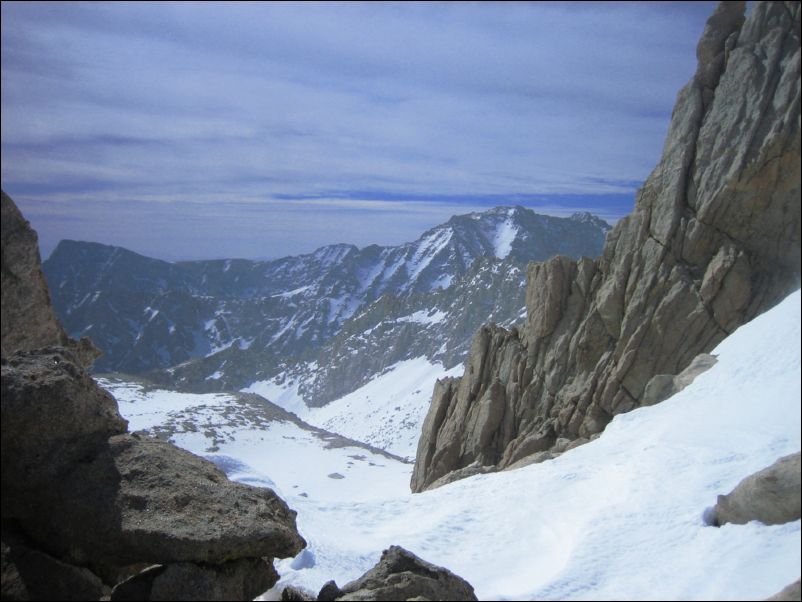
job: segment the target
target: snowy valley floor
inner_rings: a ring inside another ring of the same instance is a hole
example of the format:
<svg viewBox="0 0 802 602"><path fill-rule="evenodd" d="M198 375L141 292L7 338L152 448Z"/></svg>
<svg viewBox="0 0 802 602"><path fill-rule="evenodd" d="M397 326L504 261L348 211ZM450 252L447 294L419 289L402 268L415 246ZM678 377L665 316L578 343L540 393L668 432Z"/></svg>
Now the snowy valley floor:
<svg viewBox="0 0 802 602"><path fill-rule="evenodd" d="M374 565L383 549L395 543L468 579L480 599L689 600L763 599L800 577L800 522L770 527L755 523L714 528L703 525L702 512L744 477L773 463L778 457L800 450L800 292L796 292L775 308L734 333L713 351L719 362L686 389L664 403L616 417L600 438L546 463L507 472L477 476L426 493L410 495L408 484L412 466L356 447L326 447L326 440L287 422L258 423L244 418L221 420L234 398L224 395L193 395L143 390L139 385L102 381L119 400L121 413L131 421L131 430L156 427L172 415L180 415L189 426L173 438L177 444L216 461L234 479L253 484L274 485L297 512L299 528L310 545L299 557L277 562L282 586L293 584L315 592L330 578L342 585Z"/></svg>

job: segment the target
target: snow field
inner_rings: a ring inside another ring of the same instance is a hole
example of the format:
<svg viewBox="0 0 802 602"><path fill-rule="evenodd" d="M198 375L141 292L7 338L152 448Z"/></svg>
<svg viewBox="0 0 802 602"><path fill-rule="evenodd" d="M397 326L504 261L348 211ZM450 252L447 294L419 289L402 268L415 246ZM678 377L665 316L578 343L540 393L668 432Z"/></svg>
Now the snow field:
<svg viewBox="0 0 802 602"><path fill-rule="evenodd" d="M411 475L411 465L372 452L362 447L346 446L299 427L291 422L275 421L265 425L249 418L247 412L233 413L238 401L229 394L192 394L161 390L145 391L140 385L102 380L98 382L118 399L121 414L129 421L129 431L148 430L169 424L177 430L170 438L176 445L215 462L233 479L250 484L273 487L292 505L296 499L336 501L373 500L383 498L387 492L407 491Z"/></svg>
<svg viewBox="0 0 802 602"><path fill-rule="evenodd" d="M397 363L359 389L320 408L307 408L302 417L305 421L325 429L374 446L410 460L414 460L423 422L427 413L435 382L441 378L461 375L464 369L461 365L447 371L440 362L432 364L425 356Z"/></svg>
<svg viewBox="0 0 802 602"><path fill-rule="evenodd" d="M355 391L320 408L308 408L298 390L298 382L287 379L275 379L255 382L241 391L256 393L300 417L305 422L379 448L401 457L414 460L422 426L436 381L441 378L461 376L464 367L460 365L448 370L439 362L432 363L424 356L396 363Z"/></svg>
<svg viewBox="0 0 802 602"><path fill-rule="evenodd" d="M796 292L775 308L739 329L713 351L719 362L671 400L616 417L600 437L553 460L512 471L475 476L422 494L410 495L408 485L411 466L371 454L359 448L326 449L324 440L287 423L272 423L267 429L240 423L224 428L226 437L212 457L236 480L258 484L274 483L297 513L298 526L310 545L298 558L276 561L281 578L278 589L291 583L315 592L330 578L342 585L373 566L384 549L395 543L468 579L480 599L597 600L705 600L764 599L798 578L800 573L800 521L774 527L756 524L705 527L702 512L743 478L800 449L800 292ZM134 385L111 386L133 428L148 428L198 402L213 419L232 400L223 395L186 397L172 392L145 393ZM390 400L395 389L432 390L408 379L426 377L430 369L414 359L367 384L376 386L375 398L363 394L328 410L327 421L345 421L343 413L362 416L352 424L372 421L371 409L359 406L363 398ZM175 435L176 443L207 456L208 439L201 430ZM346 478L329 478L335 472Z"/></svg>
<svg viewBox="0 0 802 602"><path fill-rule="evenodd" d="M740 329L713 351L720 361L690 386L667 402L616 417L601 437L554 460L513 471L478 476L418 495L404 493L384 503L298 503L299 527L311 543L316 565L296 571L287 560L278 564L282 584L295 584L316 592L331 577L341 584L362 574L378 560L381 550L392 544L402 545L429 561L444 566L471 581L480 599L533 599L704 600L763 599L800 577L800 521L772 527L754 523L716 528L703 525L702 513L722 493L728 493L741 479L800 448L800 293L796 293L776 308Z"/></svg>

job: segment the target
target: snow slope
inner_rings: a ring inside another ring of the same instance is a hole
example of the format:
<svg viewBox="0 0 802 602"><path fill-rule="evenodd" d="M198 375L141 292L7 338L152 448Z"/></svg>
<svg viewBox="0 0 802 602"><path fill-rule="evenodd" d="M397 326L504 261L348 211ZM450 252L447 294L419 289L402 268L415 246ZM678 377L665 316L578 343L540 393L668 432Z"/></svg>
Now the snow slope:
<svg viewBox="0 0 802 602"><path fill-rule="evenodd" d="M154 434L167 435L177 445L214 462L233 479L253 485L273 487L292 507L298 500L337 501L369 500L384 496L386 491L403 491L408 487L411 465L359 447L345 444L342 440L302 428L290 421L277 419L268 411L262 412L258 402L224 394L192 394L161 390L147 390L139 384L100 379L99 383L117 398L121 414L129 421L129 431L147 430Z"/></svg>
<svg viewBox="0 0 802 602"><path fill-rule="evenodd" d="M305 422L321 428L371 445L412 461L415 457L418 441L436 381L441 378L461 376L464 368L460 365L448 370L439 362L432 362L425 357L418 357L396 363L374 377L362 387L320 408L308 408L298 391L298 382L287 378L282 374L278 378L256 382L241 391L259 394L287 410L296 414Z"/></svg>
<svg viewBox="0 0 802 602"><path fill-rule="evenodd" d="M703 525L702 515L718 494L729 492L742 478L800 449L800 295L798 291L771 311L738 330L714 350L719 363L667 402L616 417L600 438L548 462L513 471L478 476L414 496L404 492L389 492L387 501L370 503L333 503L298 502L299 525L314 555L315 566L295 570L290 560L278 563L283 585L293 583L316 591L328 578L342 584L360 575L377 561L383 548L396 543L470 580L480 599L536 599L703 600L762 599L800 577L800 522L770 527L755 523L714 528Z"/></svg>
<svg viewBox="0 0 802 602"><path fill-rule="evenodd" d="M246 429L218 452L232 459L231 477L248 482L275 482L297 513L299 528L310 545L298 558L279 561L280 586L295 584L316 592L330 578L342 585L370 568L389 544L400 544L429 561L446 567L470 581L480 599L520 599L717 600L765 598L800 577L800 522L768 527L757 523L706 527L701 516L719 494L728 492L743 478L800 448L800 292L796 292L774 309L739 329L713 350L719 362L685 390L661 404L617 416L598 439L545 463L505 472L478 476L413 496L407 488L411 466L382 459L381 466L352 467L344 479L321 478L334 464L318 465L323 455L337 450L310 451L316 443L282 431ZM198 440L178 437L176 441L197 452ZM130 418L138 403L120 403L123 414ZM301 486L315 493L305 497L297 494ZM335 461L344 465L347 453Z"/></svg>
<svg viewBox="0 0 802 602"><path fill-rule="evenodd" d="M303 415L304 420L316 426L374 446L413 461L417 450L417 445L436 381L440 378L462 376L463 365L447 370L439 363L431 363L425 356L397 363L356 391L320 408L309 409Z"/></svg>

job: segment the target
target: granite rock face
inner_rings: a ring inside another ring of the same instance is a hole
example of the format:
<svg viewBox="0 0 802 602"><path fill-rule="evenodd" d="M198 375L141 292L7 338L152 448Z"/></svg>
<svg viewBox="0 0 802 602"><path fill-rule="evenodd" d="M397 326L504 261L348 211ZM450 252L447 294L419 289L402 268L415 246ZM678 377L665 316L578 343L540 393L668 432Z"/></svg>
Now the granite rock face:
<svg viewBox="0 0 802 602"><path fill-rule="evenodd" d="M699 66L696 74L678 95L661 160L638 193L634 213L620 221L608 235L602 256L596 261L558 257L528 266L527 321L521 330L485 326L476 334L463 378L438 384L421 435L411 489L420 492L448 473L475 463L499 470L537 452L548 450L558 438L587 438L603 430L613 416L643 405L648 384L657 375L678 375L699 353L706 353L739 326L768 309L800 285L800 3L761 2L744 21L744 2L722 2L710 19L698 47Z"/></svg>
<svg viewBox="0 0 802 602"><path fill-rule="evenodd" d="M160 440L127 433L127 423L119 414L115 399L96 385L85 369L90 348L67 339L53 315L38 264L36 238L10 199L3 195L3 287L2 424L2 586L4 599L96 599L128 576L151 599L251 599L274 584L277 578L271 559L296 555L306 544L296 530L295 514L272 490L232 483L211 463ZM162 570L136 576L146 565L161 564ZM6 320L17 320L6 330Z"/></svg>
<svg viewBox="0 0 802 602"><path fill-rule="evenodd" d="M127 422L119 414L115 400L95 383L78 364L74 354L62 347L49 347L38 350L18 352L2 359L2 501L4 517L27 511L29 504L28 496L34 489L51 487L54 479L97 450L109 437L126 432Z"/></svg>
<svg viewBox="0 0 802 602"><path fill-rule="evenodd" d="M339 589L334 582L327 583L321 590L317 600L387 600L477 600L472 586L463 579L444 568L428 563L400 546L392 546L383 552L380 561L364 575Z"/></svg>
<svg viewBox="0 0 802 602"><path fill-rule="evenodd" d="M2 346L2 350L26 350L55 345L70 347L77 355L83 365L89 366L100 353L86 337L77 342L69 338L54 313L47 284L41 268L36 232L32 229L12 200L2 191L0 202L2 214L0 233L0 246L2 250L2 264L0 272Z"/></svg>

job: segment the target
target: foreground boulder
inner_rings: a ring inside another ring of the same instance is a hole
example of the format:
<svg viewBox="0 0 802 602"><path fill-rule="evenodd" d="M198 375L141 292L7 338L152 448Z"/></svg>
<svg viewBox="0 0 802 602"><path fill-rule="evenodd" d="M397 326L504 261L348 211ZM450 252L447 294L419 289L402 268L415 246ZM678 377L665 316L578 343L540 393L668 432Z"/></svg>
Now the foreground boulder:
<svg viewBox="0 0 802 602"><path fill-rule="evenodd" d="M4 528L2 545L2 600L97 600L109 595L110 588L102 582L99 577L87 569L63 562L41 551L29 547L11 532Z"/></svg>
<svg viewBox="0 0 802 602"><path fill-rule="evenodd" d="M44 534L46 529L60 531L51 545L58 545L63 553L85 558L113 560L116 564L183 562L217 563L244 557L293 557L306 545L295 528L295 514L272 490L233 483L214 464L158 439L125 434L110 438L107 445L93 458L76 467L69 475L68 481L53 487L55 496L62 496L65 516L35 532ZM90 531L82 527L89 522L94 525Z"/></svg>
<svg viewBox="0 0 802 602"><path fill-rule="evenodd" d="M383 552L380 561L361 577L347 584L342 588L338 588L334 582L326 583L318 596L318 600L374 600L381 601L404 600L477 600L472 586L463 579L444 568L428 563L400 546L392 546Z"/></svg>
<svg viewBox="0 0 802 602"><path fill-rule="evenodd" d="M53 480L86 457L90 457L113 435L124 433L128 424L119 414L116 402L110 394L99 388L93 379L83 370L74 354L62 347L49 347L34 351L20 351L2 359L2 404L0 408L2 423L2 505L4 517L15 517L20 512L26 512L32 492L53 486Z"/></svg>
<svg viewBox="0 0 802 602"><path fill-rule="evenodd" d="M3 194L3 302L2 395L0 399L2 443L2 599L98 599L113 590L112 599L141 599L224 600L251 599L272 586L279 578L272 565L272 558L294 556L306 545L296 529L295 514L272 490L231 483L215 465L163 441L127 433L127 423L119 414L115 399L96 385L85 369L94 357L90 343L79 344L67 339L53 314L39 266L35 235L8 197Z"/></svg>
<svg viewBox="0 0 802 602"><path fill-rule="evenodd" d="M217 565L200 565L192 563L179 563L167 565L156 565L117 585L112 592L110 598L111 602L162 600L202 600L207 601L230 600L251 600L269 589L279 578L270 561L260 558L242 558Z"/></svg>
<svg viewBox="0 0 802 602"><path fill-rule="evenodd" d="M741 524L756 520L768 525L779 524L799 520L802 516L802 466L800 462L800 453L795 453L781 458L770 466L744 479L727 495L719 495L714 510L713 522L718 525L723 525L728 523Z"/></svg>
<svg viewBox="0 0 802 602"><path fill-rule="evenodd" d="M448 473L476 464L498 470L553 447L559 439L589 438L602 431L614 416L658 400L680 382L672 377L681 373L700 353L708 353L729 334L797 289L800 281L800 51L800 3L760 2L744 21L745 2L722 2L709 20L697 49L698 71L678 95L661 160L638 193L633 214L621 220L609 234L599 260L560 258L529 265L526 296L527 322L520 330L485 326L475 336L463 376L437 384L419 443L411 485L412 491L424 491Z"/></svg>

